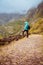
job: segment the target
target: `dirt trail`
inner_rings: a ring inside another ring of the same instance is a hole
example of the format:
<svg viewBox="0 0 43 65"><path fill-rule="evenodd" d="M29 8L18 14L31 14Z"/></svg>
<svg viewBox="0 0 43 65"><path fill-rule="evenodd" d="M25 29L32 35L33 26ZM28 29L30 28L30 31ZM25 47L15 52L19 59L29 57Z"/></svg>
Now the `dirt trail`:
<svg viewBox="0 0 43 65"><path fill-rule="evenodd" d="M0 65L43 65L43 36L41 35L30 35L27 39L26 37L18 41L14 41L10 44L6 46L2 47L0 47Z"/></svg>

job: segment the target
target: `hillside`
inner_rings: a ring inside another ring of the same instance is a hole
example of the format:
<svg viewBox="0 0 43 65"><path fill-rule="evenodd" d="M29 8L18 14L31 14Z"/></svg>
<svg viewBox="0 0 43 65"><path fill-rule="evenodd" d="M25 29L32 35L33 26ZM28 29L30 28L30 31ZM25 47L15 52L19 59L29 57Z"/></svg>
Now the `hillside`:
<svg viewBox="0 0 43 65"><path fill-rule="evenodd" d="M30 33L35 34L43 34L43 18L39 18L39 19L34 22L36 23L33 23L31 29L30 28Z"/></svg>
<svg viewBox="0 0 43 65"><path fill-rule="evenodd" d="M28 20L33 21L31 20L35 21L34 20L41 17L42 19L43 17L43 0L37 7L31 8L32 9L28 10L27 15L26 15Z"/></svg>
<svg viewBox="0 0 43 65"><path fill-rule="evenodd" d="M20 33L23 29L23 27L24 23L23 25L24 22L20 20L16 21L15 22L13 21L8 23L4 25L1 25L0 28L0 38L5 37L9 37L7 36L18 34L18 31Z"/></svg>
<svg viewBox="0 0 43 65"><path fill-rule="evenodd" d="M18 41L13 41L11 44L3 46L0 47L0 65L43 65L43 36L41 35L30 35L27 39L26 37Z"/></svg>
<svg viewBox="0 0 43 65"><path fill-rule="evenodd" d="M27 17L28 21L30 21L31 28L30 31L31 34L43 34L43 1L35 8L30 9L27 13Z"/></svg>

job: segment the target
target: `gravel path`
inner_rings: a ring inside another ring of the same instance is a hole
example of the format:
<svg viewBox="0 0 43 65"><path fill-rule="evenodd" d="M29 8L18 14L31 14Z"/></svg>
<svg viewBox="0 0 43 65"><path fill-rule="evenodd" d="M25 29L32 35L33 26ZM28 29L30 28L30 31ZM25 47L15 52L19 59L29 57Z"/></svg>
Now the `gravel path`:
<svg viewBox="0 0 43 65"><path fill-rule="evenodd" d="M41 35L30 35L27 39L26 37L18 41L14 41L10 44L2 47L0 47L0 65L43 65L43 36Z"/></svg>

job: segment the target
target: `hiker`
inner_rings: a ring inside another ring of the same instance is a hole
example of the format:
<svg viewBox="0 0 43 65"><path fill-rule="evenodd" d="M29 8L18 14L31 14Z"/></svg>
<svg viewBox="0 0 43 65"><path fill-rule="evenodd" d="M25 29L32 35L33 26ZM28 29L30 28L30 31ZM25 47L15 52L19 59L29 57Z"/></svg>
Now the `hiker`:
<svg viewBox="0 0 43 65"><path fill-rule="evenodd" d="M30 28L29 22L27 21L25 21L24 24L23 36L24 38L24 32L26 32L27 36L28 39L28 31Z"/></svg>

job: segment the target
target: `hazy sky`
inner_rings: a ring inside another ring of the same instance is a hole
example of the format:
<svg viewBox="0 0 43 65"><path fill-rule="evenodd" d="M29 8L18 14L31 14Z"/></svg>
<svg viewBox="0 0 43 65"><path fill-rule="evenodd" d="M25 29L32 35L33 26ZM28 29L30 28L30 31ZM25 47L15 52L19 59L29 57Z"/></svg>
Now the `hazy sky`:
<svg viewBox="0 0 43 65"><path fill-rule="evenodd" d="M0 0L0 13L13 13L24 12L28 10L28 9L37 5L42 1L40 0Z"/></svg>

